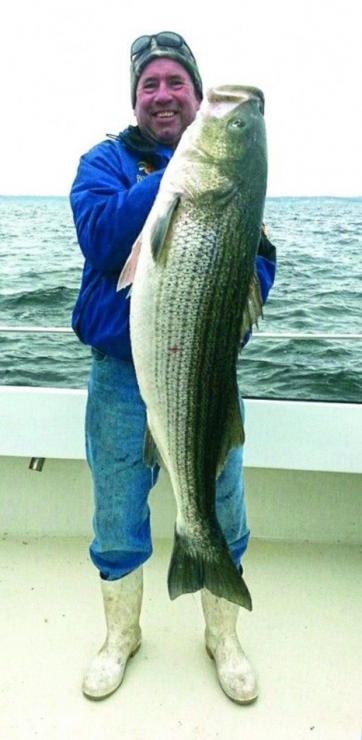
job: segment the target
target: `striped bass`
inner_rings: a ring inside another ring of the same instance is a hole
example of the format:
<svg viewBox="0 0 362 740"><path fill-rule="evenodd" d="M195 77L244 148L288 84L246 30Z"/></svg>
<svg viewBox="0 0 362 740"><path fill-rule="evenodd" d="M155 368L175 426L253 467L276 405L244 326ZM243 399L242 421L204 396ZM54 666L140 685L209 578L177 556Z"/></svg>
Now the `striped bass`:
<svg viewBox="0 0 362 740"><path fill-rule="evenodd" d="M145 460L152 465L159 459L168 471L177 505L175 538L168 576L170 598L206 587L214 594L251 609L251 597L239 570L233 563L215 514L215 482L230 449L243 443L244 434L240 411L236 366L241 338L261 314L261 300L255 270L255 257L259 242L266 189L267 164L263 93L255 88L232 85L211 88L193 123L186 129L162 178L159 191L142 232L121 274L118 289L132 283L130 318L132 352L141 395L146 405L148 429L145 442Z"/></svg>

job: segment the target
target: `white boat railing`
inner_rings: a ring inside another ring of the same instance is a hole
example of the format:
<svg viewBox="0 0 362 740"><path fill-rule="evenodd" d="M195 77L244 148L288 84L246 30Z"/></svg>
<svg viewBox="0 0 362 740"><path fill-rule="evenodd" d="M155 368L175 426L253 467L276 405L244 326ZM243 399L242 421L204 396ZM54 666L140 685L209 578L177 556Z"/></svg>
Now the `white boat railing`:
<svg viewBox="0 0 362 740"><path fill-rule="evenodd" d="M48 326L50 327L36 326L4 326L0 325L0 333L23 333L46 334L51 334L55 333L66 334L74 334L72 328L68 327L56 327Z"/></svg>
<svg viewBox="0 0 362 740"><path fill-rule="evenodd" d="M336 402L245 399L248 422L248 442L245 452L245 466L250 467L356 473L362 473L361 443L362 417L362 404ZM40 470L45 458L84 459L84 420L87 389L10 386L0 386L1 423L0 428L0 456L18 456L31 458L30 468ZM354 341L362 339L362 333L262 332L257 330L253 337L263 340L279 340L292 339L299 340ZM70 327L59 326L11 325L0 325L0 334L10 333L39 334L75 335Z"/></svg>
<svg viewBox="0 0 362 740"><path fill-rule="evenodd" d="M286 339L309 340L326 340L331 341L362 340L362 333L337 333L315 332L265 332L254 330L253 335L254 338L269 339L278 339L282 340ZM74 334L73 328L67 327L57 327L51 326L47 327L41 326L26 326L22 325L16 326L0 325L0 333L13 333L48 334Z"/></svg>
<svg viewBox="0 0 362 740"><path fill-rule="evenodd" d="M362 404L313 401L304 401L245 399L247 426L247 443L245 449L245 466L272 469L312 470L345 473L362 473ZM87 394L86 389L0 385L0 405L1 413L0 436L0 456L17 456L33 459L32 469L38 469L36 459L52 458L80 460L85 458L84 439L84 422Z"/></svg>

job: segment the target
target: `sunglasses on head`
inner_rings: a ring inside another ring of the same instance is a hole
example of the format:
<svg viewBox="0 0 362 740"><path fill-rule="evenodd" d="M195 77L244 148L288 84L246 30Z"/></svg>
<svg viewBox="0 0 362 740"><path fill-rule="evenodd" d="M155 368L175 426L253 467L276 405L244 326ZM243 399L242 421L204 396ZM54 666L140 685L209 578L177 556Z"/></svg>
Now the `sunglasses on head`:
<svg viewBox="0 0 362 740"><path fill-rule="evenodd" d="M194 59L192 52L184 40L179 34L172 32L162 32L152 35L143 35L137 38L131 45L131 60L132 60L146 50L151 44L154 39L159 47L166 47L179 48L183 46L186 47L192 58Z"/></svg>

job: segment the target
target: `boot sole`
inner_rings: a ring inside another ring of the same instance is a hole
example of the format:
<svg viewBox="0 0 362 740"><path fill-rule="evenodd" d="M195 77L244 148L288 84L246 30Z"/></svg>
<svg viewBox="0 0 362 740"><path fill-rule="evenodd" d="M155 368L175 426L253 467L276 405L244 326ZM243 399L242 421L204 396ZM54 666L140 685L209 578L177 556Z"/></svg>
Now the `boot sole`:
<svg viewBox="0 0 362 740"><path fill-rule="evenodd" d="M121 681L111 690L108 693L97 696L87 693L82 688L83 695L89 700L97 702L107 698L113 694L121 685L123 681L128 661L130 659L137 653L141 646L141 642L140 642L130 654L129 654Z"/></svg>
<svg viewBox="0 0 362 740"><path fill-rule="evenodd" d="M231 701L240 705L249 705L253 703L257 700L258 696L258 695L249 699L243 700L237 699L229 695L226 691L222 685L220 681L217 672L218 682L224 693ZM206 644L205 647L207 653L211 660L215 662L215 666L217 664L216 663L214 655L211 650Z"/></svg>

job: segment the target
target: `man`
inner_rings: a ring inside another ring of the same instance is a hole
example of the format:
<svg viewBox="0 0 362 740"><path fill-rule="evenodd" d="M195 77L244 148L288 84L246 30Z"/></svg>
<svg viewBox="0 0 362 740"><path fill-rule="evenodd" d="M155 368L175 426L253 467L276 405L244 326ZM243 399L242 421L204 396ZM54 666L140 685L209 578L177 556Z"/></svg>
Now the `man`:
<svg viewBox="0 0 362 740"><path fill-rule="evenodd" d="M89 383L86 419L86 450L94 485L95 511L93 523L95 536L90 548L91 559L100 572L107 629L105 644L89 666L83 681L83 693L90 698L104 698L120 686L128 659L138 650L141 640L139 621L142 598L142 565L152 553L147 497L158 473L144 466L142 455L145 426L145 410L139 392L132 360L129 332L129 302L126 290L116 293L118 276L144 223L156 196L163 173L183 132L196 116L203 94L201 77L193 54L183 38L172 31L137 38L131 48L131 97L137 124L99 144L82 157L71 193L71 201L78 238L85 260L81 289L73 314L73 327L81 341L92 346L93 362ZM206 625L206 649L215 661L220 685L230 698L242 704L254 700L257 694L255 675L240 645L236 632L237 606L202 589L201 596ZM216 513L234 561L238 564L247 546L249 534L246 521L242 481L242 449L232 449L217 483ZM275 250L262 233L256 265L264 302L273 282L275 270Z"/></svg>

